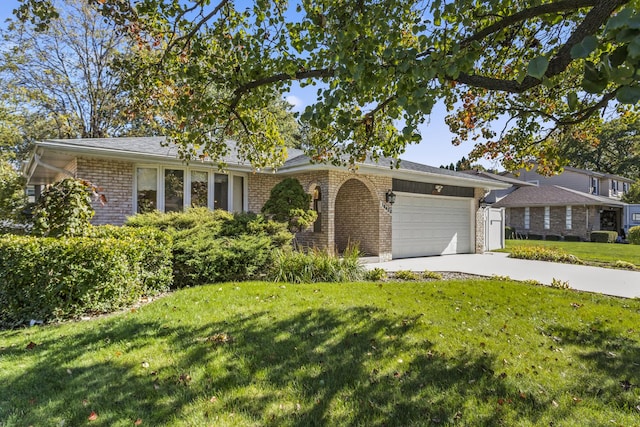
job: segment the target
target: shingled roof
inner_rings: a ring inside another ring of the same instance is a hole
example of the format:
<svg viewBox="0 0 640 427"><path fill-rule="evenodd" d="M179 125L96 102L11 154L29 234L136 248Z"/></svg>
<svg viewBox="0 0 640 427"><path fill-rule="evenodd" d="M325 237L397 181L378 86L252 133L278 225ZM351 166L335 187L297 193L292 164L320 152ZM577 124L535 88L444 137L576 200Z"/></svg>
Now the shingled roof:
<svg viewBox="0 0 640 427"><path fill-rule="evenodd" d="M610 206L623 207L624 203L604 197L589 194L558 186L525 186L517 189L491 206L496 207L520 207L543 206L560 206L577 205L600 206Z"/></svg>
<svg viewBox="0 0 640 427"><path fill-rule="evenodd" d="M58 157L46 159L35 159L41 163L46 162L55 168L63 167L69 156L81 154L117 158L125 158L138 161L177 161L179 156L179 149L175 144L167 143L166 137L119 137L117 138L55 139L40 141L36 143L36 158L39 153L56 152ZM372 168L378 173L388 173L393 170L402 172L444 176L473 185L481 185L488 188L500 188L505 183L481 176L474 176L405 160L400 160L399 168L391 167L394 163L395 159L385 157L376 159L370 156L358 166L365 168ZM309 157L301 150L293 148L287 148L287 160L277 171L284 172L302 169L327 168L333 166L324 164L313 165ZM233 140L224 141L229 148L229 154L220 159L232 169L236 167L246 170L250 170L251 166L249 162L239 156ZM54 170L44 171L40 178L41 182L51 178L57 172ZM32 163L25 168L33 172L26 176L32 176L36 166Z"/></svg>

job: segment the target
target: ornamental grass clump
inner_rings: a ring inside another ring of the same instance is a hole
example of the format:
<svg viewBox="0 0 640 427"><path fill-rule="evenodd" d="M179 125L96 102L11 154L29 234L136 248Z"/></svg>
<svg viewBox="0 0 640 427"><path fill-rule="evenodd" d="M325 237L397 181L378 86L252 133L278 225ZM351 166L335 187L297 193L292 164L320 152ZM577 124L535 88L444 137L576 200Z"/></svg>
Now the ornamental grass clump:
<svg viewBox="0 0 640 427"><path fill-rule="evenodd" d="M552 247L532 246L518 246L513 248L509 256L509 257L513 258L533 260L557 262L582 265L584 262L575 256L568 253L560 249Z"/></svg>
<svg viewBox="0 0 640 427"><path fill-rule="evenodd" d="M365 276L365 270L359 259L359 252L357 248L352 247L346 249L341 257L329 253L323 250L311 249L306 252L282 249L275 252L271 269L268 275L269 280L276 282L303 283L330 282L349 282L362 280Z"/></svg>

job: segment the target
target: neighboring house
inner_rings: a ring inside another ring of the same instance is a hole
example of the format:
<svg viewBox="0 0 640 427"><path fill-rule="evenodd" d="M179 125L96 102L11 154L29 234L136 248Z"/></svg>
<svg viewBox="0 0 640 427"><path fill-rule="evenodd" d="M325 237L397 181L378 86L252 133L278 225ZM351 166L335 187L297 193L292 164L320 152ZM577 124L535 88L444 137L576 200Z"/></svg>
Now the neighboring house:
<svg viewBox="0 0 640 427"><path fill-rule="evenodd" d="M211 209L260 212L274 185L286 177L296 177L313 199L311 207L318 212L318 220L310 229L298 234L298 241L305 245L343 251L350 242L357 242L364 253L385 260L396 258L459 253L483 252L485 213L480 201L488 191L508 188L507 184L402 160L399 168L392 168L389 159L358 164L357 172L325 164L312 164L301 150L291 149L284 165L276 170L258 172L233 154L224 159L228 167L222 173L211 161L193 161L186 163L178 159L176 146L165 146L163 137L135 138L52 140L37 142L33 154L24 168L29 184L40 186L49 184L68 176L86 179L101 188L108 201L104 206L95 204L94 224L123 224L128 216L153 209L164 211L178 211L191 206L205 206Z"/></svg>
<svg viewBox="0 0 640 427"><path fill-rule="evenodd" d="M620 200L633 181L624 177L581 169L567 167L562 174L546 177L534 171L520 170L512 177L535 186L519 187L497 202L493 206L506 208L507 225L514 227L519 234L547 236L575 236L589 241L591 231L602 230L621 232L625 225L623 213L625 205Z"/></svg>

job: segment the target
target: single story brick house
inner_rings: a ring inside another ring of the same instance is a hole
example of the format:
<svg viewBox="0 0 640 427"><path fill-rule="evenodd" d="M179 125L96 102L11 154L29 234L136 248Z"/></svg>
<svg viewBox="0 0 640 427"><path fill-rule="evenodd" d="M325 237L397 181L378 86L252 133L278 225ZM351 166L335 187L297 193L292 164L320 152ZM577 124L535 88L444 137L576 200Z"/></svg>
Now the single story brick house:
<svg viewBox="0 0 640 427"><path fill-rule="evenodd" d="M102 189L108 201L104 206L96 204L95 224L123 224L128 216L153 209L176 211L193 205L232 211L260 212L274 185L286 177L297 178L313 199L311 207L318 212L318 220L310 229L298 234L298 241L305 245L326 248L340 252L351 242L358 242L363 253L385 259L447 254L483 252L485 211L480 201L489 191L507 188L508 184L403 160L399 168L390 168L391 159L360 163L356 172L326 164L312 164L301 150L289 149L287 162L277 170L257 171L233 154L224 159L228 167L222 172L211 161L193 161L186 163L178 158L177 148L160 137L123 138L48 140L37 142L32 155L23 169L29 183L37 188L70 176L88 180Z"/></svg>
<svg viewBox="0 0 640 427"><path fill-rule="evenodd" d="M591 194L555 185L533 186L520 186L491 206L506 208L506 224L514 228L519 235L558 236L576 236L583 240L590 240L591 231L603 230L620 231L620 219L625 203L608 197Z"/></svg>

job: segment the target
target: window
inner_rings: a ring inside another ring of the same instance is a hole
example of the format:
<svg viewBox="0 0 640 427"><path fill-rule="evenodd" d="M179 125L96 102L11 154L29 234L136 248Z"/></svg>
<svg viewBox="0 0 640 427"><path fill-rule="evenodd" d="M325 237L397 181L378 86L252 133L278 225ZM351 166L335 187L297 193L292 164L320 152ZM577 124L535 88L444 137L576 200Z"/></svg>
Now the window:
<svg viewBox="0 0 640 427"><path fill-rule="evenodd" d="M567 230L571 230L572 228L572 207L570 206L566 206L566 222L565 226Z"/></svg>
<svg viewBox="0 0 640 427"><path fill-rule="evenodd" d="M317 218L314 223L313 230L314 232L318 233L322 231L322 226L321 215L322 211L321 207L322 205L322 201L321 190L319 186L316 186L313 193L313 209L317 214Z"/></svg>
<svg viewBox="0 0 640 427"><path fill-rule="evenodd" d="M208 172L200 171L191 171L191 201L190 205L193 207L208 207L209 203L208 204L209 199L208 195L209 191L208 178Z"/></svg>
<svg viewBox="0 0 640 427"><path fill-rule="evenodd" d="M228 175L220 174L214 174L214 209L219 209L228 210Z"/></svg>
<svg viewBox="0 0 640 427"><path fill-rule="evenodd" d="M164 174L164 212L179 212L183 210L184 206L184 170L165 169Z"/></svg>
<svg viewBox="0 0 640 427"><path fill-rule="evenodd" d="M530 227L530 209L529 207L525 207L524 210L524 228L528 230Z"/></svg>
<svg viewBox="0 0 640 427"><path fill-rule="evenodd" d="M157 209L157 168L138 168L136 172L136 190L137 196L136 213L143 213L150 212Z"/></svg>
<svg viewBox="0 0 640 427"><path fill-rule="evenodd" d="M244 178L241 176L233 176L233 212L242 212L244 207Z"/></svg>
<svg viewBox="0 0 640 427"><path fill-rule="evenodd" d="M550 208L549 206L545 206L544 209L544 229L550 229Z"/></svg>
<svg viewBox="0 0 640 427"><path fill-rule="evenodd" d="M154 166L138 166L135 171L134 200L136 213L143 213L158 210L165 212L181 211L186 207L202 207L227 210L232 207L234 212L241 212L245 210L246 203L245 176L238 174L216 174L198 169L186 167L180 169L174 168L162 168Z"/></svg>
<svg viewBox="0 0 640 427"><path fill-rule="evenodd" d="M632 220L635 222L640 222L640 213L633 213L632 216Z"/></svg>
<svg viewBox="0 0 640 427"><path fill-rule="evenodd" d="M623 193L627 193L629 189L629 184L625 182L623 184Z"/></svg>
<svg viewBox="0 0 640 427"><path fill-rule="evenodd" d="M592 177L591 180L591 194L599 194L599 179L594 177Z"/></svg>

